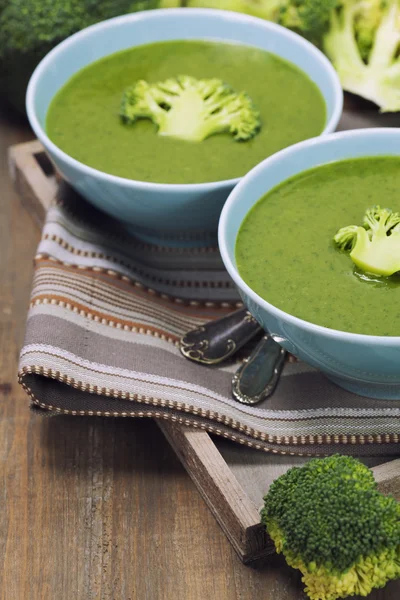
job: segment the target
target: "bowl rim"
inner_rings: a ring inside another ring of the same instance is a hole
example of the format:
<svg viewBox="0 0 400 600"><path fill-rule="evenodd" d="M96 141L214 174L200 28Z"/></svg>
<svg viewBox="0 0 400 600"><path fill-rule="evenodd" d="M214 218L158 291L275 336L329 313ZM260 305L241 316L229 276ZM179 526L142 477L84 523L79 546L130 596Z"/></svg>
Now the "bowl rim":
<svg viewBox="0 0 400 600"><path fill-rule="evenodd" d="M26 96L26 110L30 124L35 134L45 147L49 149L58 159L79 170L85 175L89 175L100 180L126 187L133 187L145 190L166 188L170 192L206 192L218 187L234 187L243 177L209 182L184 184L154 183L116 176L86 165L70 156L50 140L36 115L34 104L38 83L42 74L53 61L70 46L82 39L92 32L112 28L116 23L125 22L151 21L155 19L189 17L204 16L222 18L227 21L241 22L245 25L252 25L262 26L265 30L278 32L283 38L290 39L304 48L313 56L315 61L323 65L329 76L334 94L334 108L331 116L320 135L324 136L335 130L343 110L344 94L337 74L332 64L324 54L306 39L280 25L255 17L235 12L217 9L195 8L170 8L146 10L119 16L96 23L70 36L61 42L46 54L36 67L29 81Z"/></svg>
<svg viewBox="0 0 400 600"><path fill-rule="evenodd" d="M257 294L241 277L237 268L231 259L226 240L229 216L236 203L240 202L242 191L253 178L264 172L266 168L271 168L283 158L297 155L305 148L315 147L321 144L329 144L334 140L358 137L384 136L390 138L400 138L400 131L396 128L372 128L349 130L327 134L309 139L290 146L267 158L246 174L228 197L221 212L218 228L218 240L219 248L224 265L237 287L242 290L257 305L274 316L307 331L335 339L355 343L362 343L370 345L400 346L400 336L380 336L348 332L330 328L310 322L290 314L270 303ZM342 157L334 161L328 161L322 164L348 159ZM282 184L286 178L276 184ZM275 184L267 193L276 187ZM298 172L303 172L308 169L304 169ZM400 156L400 143L399 145L399 158ZM249 209L253 208L254 202ZM374 156L385 156L383 154ZM369 156L366 152L365 157Z"/></svg>

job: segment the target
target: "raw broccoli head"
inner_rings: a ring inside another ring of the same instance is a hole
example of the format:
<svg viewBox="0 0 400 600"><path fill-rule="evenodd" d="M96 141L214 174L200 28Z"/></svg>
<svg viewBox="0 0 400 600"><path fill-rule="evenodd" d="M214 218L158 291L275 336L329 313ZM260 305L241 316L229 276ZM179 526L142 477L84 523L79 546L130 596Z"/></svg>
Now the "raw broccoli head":
<svg viewBox="0 0 400 600"><path fill-rule="evenodd" d="M254 137L260 128L260 117L251 100L245 93L237 93L219 79L198 80L189 76L180 76L158 83L150 84L143 80L139 81L125 91L122 101L120 114L123 122L130 124L141 118L150 119L157 125L159 135L173 137L188 141L199 142L216 133L230 132L236 141L244 141Z"/></svg>
<svg viewBox="0 0 400 600"><path fill-rule="evenodd" d="M44 56L57 44L72 34L90 25L103 20L126 13L147 8L156 8L158 0L5 0L0 0L0 7L4 8L0 13L0 91L2 96L6 95L11 104L15 105L23 113L24 109L26 87L33 70Z"/></svg>
<svg viewBox="0 0 400 600"><path fill-rule="evenodd" d="M43 44L55 44L77 31L97 22L126 13L151 7L151 3L131 0L73 0L8 0L0 18L0 58L19 49L27 54L33 51L38 51Z"/></svg>
<svg viewBox="0 0 400 600"><path fill-rule="evenodd" d="M281 0L280 16L277 21L282 25L293 30L307 38L318 46L320 44L323 36L327 31L329 27L332 10L338 6L339 0Z"/></svg>
<svg viewBox="0 0 400 600"><path fill-rule="evenodd" d="M400 0L340 0L340 6L332 12L329 32L323 38L323 48L336 69L344 89L372 101L380 107L382 112L395 112L400 110Z"/></svg>
<svg viewBox="0 0 400 600"><path fill-rule="evenodd" d="M278 21L281 5L283 0L181 0L180 5L195 8L210 8L226 10L239 12L267 20L274 21Z"/></svg>
<svg viewBox="0 0 400 600"><path fill-rule="evenodd" d="M389 276L400 271L400 214L379 206L374 206L366 211L363 222L363 226L357 226L353 225L345 227L339 230L334 237L334 241L341 250L350 251L350 257L358 268L367 273L382 276Z"/></svg>
<svg viewBox="0 0 400 600"><path fill-rule="evenodd" d="M295 31L318 45L321 43L322 36L328 29L332 9L337 5L339 0L190 0L180 3L190 7L202 7L223 9L240 12L275 22Z"/></svg>
<svg viewBox="0 0 400 600"><path fill-rule="evenodd" d="M305 466L293 468L274 482L265 498L261 518L275 544L278 553L282 552L289 565L300 570L306 585L305 591L312 600L334 600L357 594L365 597L374 588L383 587L389 580L400 577L400 506L394 498L383 496L378 490L371 471L355 458L336 455L328 458L310 460Z"/></svg>

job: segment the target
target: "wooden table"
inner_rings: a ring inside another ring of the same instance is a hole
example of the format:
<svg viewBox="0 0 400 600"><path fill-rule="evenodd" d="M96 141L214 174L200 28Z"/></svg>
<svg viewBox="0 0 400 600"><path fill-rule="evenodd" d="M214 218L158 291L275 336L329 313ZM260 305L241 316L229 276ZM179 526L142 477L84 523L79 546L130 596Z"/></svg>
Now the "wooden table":
<svg viewBox="0 0 400 600"><path fill-rule="evenodd" d="M298 573L287 566L282 558L276 556L256 569L243 566L156 425L146 420L117 420L94 418L44 418L29 412L27 398L16 382L18 355L23 338L25 316L29 298L32 262L39 234L30 216L22 208L8 178L6 150L9 145L33 138L27 126L13 121L7 114L0 112L0 475L0 600L265 600L301 600L305 598ZM370 595L370 600L397 600L400 596L400 580Z"/></svg>

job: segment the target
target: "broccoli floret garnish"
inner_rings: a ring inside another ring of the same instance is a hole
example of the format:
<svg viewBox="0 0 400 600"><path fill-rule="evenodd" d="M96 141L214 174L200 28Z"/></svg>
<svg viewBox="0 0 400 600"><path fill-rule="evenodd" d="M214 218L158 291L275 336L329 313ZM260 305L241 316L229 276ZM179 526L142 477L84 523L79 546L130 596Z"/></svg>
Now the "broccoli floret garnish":
<svg viewBox="0 0 400 600"><path fill-rule="evenodd" d="M334 600L353 595L367 596L373 588L383 588L389 580L400 577L400 506L393 497L383 495L379 492L371 470L354 458L337 455L327 458L310 460L305 466L292 468L273 483L265 497L261 518L279 553L283 553L288 564L302 572L307 594L313 600Z"/></svg>
<svg viewBox="0 0 400 600"><path fill-rule="evenodd" d="M400 0L341 0L340 7L332 12L330 31L324 36L323 49L331 60L337 71L344 89L372 101L380 107L382 112L399 111L400 107Z"/></svg>
<svg viewBox="0 0 400 600"><path fill-rule="evenodd" d="M126 90L123 97L120 114L123 122L132 124L139 119L150 119L157 125L159 135L173 137L188 141L199 142L214 134L225 132L231 133L237 141L249 140L257 134L261 126L260 117L247 93L235 93L228 85L217 79L198 80L192 77L184 75L151 85L142 79Z"/></svg>
<svg viewBox="0 0 400 600"><path fill-rule="evenodd" d="M389 276L400 270L400 214L379 206L374 206L366 211L362 226L351 225L340 229L333 238L339 248L346 251L350 251L350 257L358 268L365 272L381 276Z"/></svg>

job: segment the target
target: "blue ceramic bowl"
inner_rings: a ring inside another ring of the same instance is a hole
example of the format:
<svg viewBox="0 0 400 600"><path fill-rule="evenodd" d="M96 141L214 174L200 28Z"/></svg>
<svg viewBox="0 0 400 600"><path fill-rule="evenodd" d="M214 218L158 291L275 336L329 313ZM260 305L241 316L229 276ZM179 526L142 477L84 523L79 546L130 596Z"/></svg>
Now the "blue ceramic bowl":
<svg viewBox="0 0 400 600"><path fill-rule="evenodd" d="M222 211L219 226L219 246L224 264L239 290L244 303L259 322L282 346L299 358L322 371L332 380L343 388L364 396L385 399L400 399L400 337L382 337L348 333L319 326L295 317L281 310L264 300L245 283L238 272L235 259L235 244L238 231L245 216L255 203L267 192L288 178L307 169L333 161L364 156L400 155L400 129L367 129L334 134L305 141L283 150L262 162L245 176L228 198Z"/></svg>
<svg viewBox="0 0 400 600"><path fill-rule="evenodd" d="M236 42L255 46L272 52L298 65L320 88L327 105L327 122L323 133L334 132L342 111L343 95L338 78L332 66L320 51L299 36L279 26L259 19L225 11L198 9L169 9L142 12L112 19L90 27L72 36L57 46L41 61L31 78L27 93L27 112L31 126L64 178L81 194L99 208L124 222L139 235L157 242L180 239L198 240L201 244L213 235L216 241L218 221L222 207L231 190L238 183L238 179L198 184L179 185L146 183L110 175L87 166L70 157L49 139L45 131L46 114L52 98L71 76L85 66L107 55L133 46L174 39L209 39Z"/></svg>

